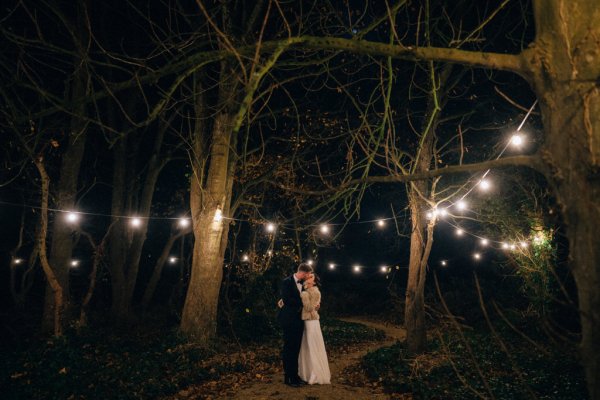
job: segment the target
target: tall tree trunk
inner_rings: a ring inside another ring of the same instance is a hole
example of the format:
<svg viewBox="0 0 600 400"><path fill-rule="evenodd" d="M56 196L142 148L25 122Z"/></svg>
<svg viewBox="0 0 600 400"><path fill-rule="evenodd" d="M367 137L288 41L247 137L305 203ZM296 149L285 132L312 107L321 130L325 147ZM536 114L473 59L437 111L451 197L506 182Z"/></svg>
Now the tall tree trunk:
<svg viewBox="0 0 600 400"><path fill-rule="evenodd" d="M416 354L422 351L426 344L425 314L424 303L424 283L426 276L426 264L423 266L424 253L428 237L426 235L426 224L423 213L424 209L421 205L426 202L411 188L409 195L409 201L411 213L411 225L410 246L409 265L407 285L405 297L405 307L404 324L406 331L406 338L407 350L409 354Z"/></svg>
<svg viewBox="0 0 600 400"><path fill-rule="evenodd" d="M551 170L549 179L554 187L560 204L569 242L569 264L577 285L579 308L582 332L581 354L586 373L589 392L592 399L600 399L600 247L596 235L600 221L600 180L598 160L600 139L600 93L597 87L591 83L586 85L578 84L564 85L561 90L547 91L540 102L542 109L545 129L551 132L544 151L544 156Z"/></svg>
<svg viewBox="0 0 600 400"><path fill-rule="evenodd" d="M70 98L72 103L70 109L72 113L66 150L62 155L56 198L56 208L60 210L74 210L78 188L78 180L81 162L84 154L87 129L87 123L84 118L85 112L85 103L74 101L84 98L89 92L89 74L85 60L87 56L88 29L86 23L87 1L78 2L76 28L75 46L79 57L74 60L74 72L72 77ZM51 232L52 238L49 257L49 262L54 270L55 276L64 292L65 318L71 318L69 308L70 304L69 273L73 247L73 227L66 223L63 214L58 213L53 220ZM47 332L51 331L54 323L54 296L52 288L47 283L42 324L42 329Z"/></svg>
<svg viewBox="0 0 600 400"><path fill-rule="evenodd" d="M600 247L596 235L600 220L600 134L600 90L598 84L600 73L600 8L597 3L583 0L566 1L557 0L553 1L534 1L534 11L537 33L532 52L530 72L532 82L540 103L546 137L541 153L547 167L546 177L554 188L561 206L569 242L569 261L577 286L582 333L581 353L591 399L600 399Z"/></svg>
<svg viewBox="0 0 600 400"><path fill-rule="evenodd" d="M203 96L197 96L197 124L195 128L195 159L193 164L194 174L191 184L190 206L192 211L193 229L195 239L190 280L182 315L181 330L201 343L207 343L216 333L217 306L222 278L223 259L227 246L227 238L229 227L227 220L215 221L216 210L220 208L225 216L229 215L232 197L234 172L238 161L235 150L237 146L237 135L250 108L256 91L261 80L272 67L288 45L284 44L250 76L243 93L239 92L236 71L226 62L222 63L221 78L219 89L219 100L213 124L209 152L203 137L205 130L202 118L205 106ZM206 164L208 170L204 179ZM239 101L240 94L244 97Z"/></svg>
<svg viewBox="0 0 600 400"><path fill-rule="evenodd" d="M135 185L131 183L140 178L136 176L139 151L138 143L144 137L136 138L131 134L120 139L114 151L114 161L112 206L111 211L114 225L109 240L109 248L112 296L111 315L118 325L128 325L130 321L133 296L137 281L142 250L147 236L149 219L153 197L157 181L160 173L170 158L166 155L161 155L165 134L168 127L168 121L161 120L157 129L153 130L155 134L152 152L146 164L146 172L141 185ZM129 219L118 216L129 215L133 213L141 219L143 223L138 227L132 227Z"/></svg>
<svg viewBox="0 0 600 400"><path fill-rule="evenodd" d="M181 327L183 332L194 337L199 343L207 343L216 333L217 308L222 276L222 266L226 247L223 243L227 236L228 230L228 223L224 220L215 219L215 214L218 208L222 210L223 215L227 215L230 206L232 185L230 181L230 146L232 131L232 115L222 112L215 117L210 152L210 163L204 189L198 177L203 171L196 166L196 179L192 179L190 203L192 211L193 228L195 239L193 252L191 276L182 316Z"/></svg>
<svg viewBox="0 0 600 400"><path fill-rule="evenodd" d="M416 354L421 352L425 349L426 341L425 314L425 284L427 272L427 266L433 242L433 231L436 221L435 216L426 222L425 215L428 206L428 199L433 191L434 183L429 181L418 181L409 184L408 197L411 214L411 228L409 266L405 305L405 315L404 324L407 332L406 341L409 354ZM452 65L446 65L442 70L439 75L435 74L433 63L430 63L431 77L431 87L425 116L421 131L422 135L411 173L422 173L431 169L434 155L434 145L435 133L438 125L442 103L445 103L446 95L449 89L447 82L452 70ZM438 86L442 89L438 91Z"/></svg>
<svg viewBox="0 0 600 400"><path fill-rule="evenodd" d="M34 161L41 178L41 198L40 225L36 241L37 251L39 255L41 265L48 283L52 291L54 303L53 314L53 332L55 336L61 336L63 333L63 323L62 319L64 311L64 291L53 269L49 263L47 255L47 247L46 243L48 223L48 204L50 180L45 169L42 157Z"/></svg>
<svg viewBox="0 0 600 400"><path fill-rule="evenodd" d="M162 252L156 263L141 300L141 308L144 313L147 310L153 297L165 264L171 253L171 250L175 242L185 234L189 233L189 229L176 234L172 234L164 245Z"/></svg>

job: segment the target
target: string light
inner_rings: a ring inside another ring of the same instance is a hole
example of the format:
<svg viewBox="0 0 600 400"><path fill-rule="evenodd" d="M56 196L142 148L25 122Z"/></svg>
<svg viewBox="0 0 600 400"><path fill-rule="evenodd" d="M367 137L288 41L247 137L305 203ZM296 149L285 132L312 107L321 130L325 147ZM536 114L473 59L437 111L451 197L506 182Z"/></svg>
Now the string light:
<svg viewBox="0 0 600 400"><path fill-rule="evenodd" d="M71 211L68 211L66 215L66 219L68 223L74 223L78 222L79 218L79 214L75 212Z"/></svg>
<svg viewBox="0 0 600 400"><path fill-rule="evenodd" d="M14 264L18 265L22 263L23 261L23 260L19 258L15 258L13 261Z"/></svg>
<svg viewBox="0 0 600 400"><path fill-rule="evenodd" d="M137 228L141 226L142 222L140 218L136 217L135 217L131 219L130 223L132 227Z"/></svg>
<svg viewBox="0 0 600 400"><path fill-rule="evenodd" d="M70 265L73 267L77 267L79 265L80 261L78 260L71 260Z"/></svg>
<svg viewBox="0 0 600 400"><path fill-rule="evenodd" d="M181 228L186 228L192 223L188 218L148 217L138 217L101 214L83 213L73 211L52 209L50 210L65 214L65 221L69 223L77 223L83 214L92 215L109 216L129 219L131 226L135 228L142 226L143 219L178 219L178 223ZM487 170L478 182L458 201L450 206L454 206L456 210L463 210L467 209L467 203L462 199L467 195L476 187L484 191L489 190L492 186L489 180L485 179L490 170ZM517 250L517 247L523 248L527 248L529 244L540 245L545 239L542 232L537 234L530 242L522 241L509 242L501 244L503 249ZM523 124L537 103L537 100L532 106L514 135L510 139L497 158L501 157L509 145L520 146L525 143L524 136L518 133ZM443 208L439 209L434 209L426 214L428 218L448 215L448 209ZM217 206L214 216L214 222L221 222L223 218L221 207ZM275 224L264 221L266 232L275 232L277 228ZM321 233L326 234L332 230L328 224L322 224L318 226ZM386 218L375 220L377 227L382 228L386 226ZM458 237L467 234L478 237L459 228L455 230ZM490 242L485 238L481 238L480 242L482 246L487 246ZM356 272L360 272L362 267L359 265L354 265L352 269ZM249 261L250 257L245 253L242 257L242 261ZM383 272L391 269L386 266L380 266L379 269ZM476 253L472 255L476 260L481 258L481 253ZM20 264L24 260L18 259L13 259L13 264ZM76 260L72 260L70 265L75 266L80 262ZM335 264L330 263L328 268L332 270L336 268ZM442 266L447 266L447 261L442 259L440 262ZM170 257L168 262L172 263L176 261L176 258ZM313 260L307 260L308 265L313 265ZM267 254L272 256L273 250L268 250ZM373 222L373 220L357 222L355 223Z"/></svg>
<svg viewBox="0 0 600 400"><path fill-rule="evenodd" d="M511 138L510 142L513 146L518 147L519 147L523 144L524 140L522 135L518 134L514 134Z"/></svg>
<svg viewBox="0 0 600 400"><path fill-rule="evenodd" d="M491 184L488 179L483 179L479 182L479 186L481 190L486 191L490 189L491 188Z"/></svg>
<svg viewBox="0 0 600 400"><path fill-rule="evenodd" d="M171 264L175 264L177 262L177 258L175 257L169 257L169 263Z"/></svg>
<svg viewBox="0 0 600 400"><path fill-rule="evenodd" d="M440 264L445 267L446 265L447 267L447 262L446 260L442 260L441 259Z"/></svg>
<svg viewBox="0 0 600 400"><path fill-rule="evenodd" d="M215 222L221 222L223 218L222 211L220 207L217 207L213 220Z"/></svg>

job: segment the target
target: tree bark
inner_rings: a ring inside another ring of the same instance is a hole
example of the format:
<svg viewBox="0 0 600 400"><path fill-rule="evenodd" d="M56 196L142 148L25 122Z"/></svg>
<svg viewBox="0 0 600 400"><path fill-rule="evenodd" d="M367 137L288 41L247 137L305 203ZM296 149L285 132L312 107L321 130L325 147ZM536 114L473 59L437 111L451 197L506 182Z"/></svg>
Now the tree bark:
<svg viewBox="0 0 600 400"><path fill-rule="evenodd" d="M66 149L62 157L56 195L56 208L60 210L73 210L76 202L80 167L84 152L87 130L87 123L84 118L86 106L84 102L79 102L74 100L86 97L89 93L89 74L85 60L87 56L87 36L86 15L87 1L78 2L77 11L77 19L73 25L74 37L74 44L78 57L73 61L74 69L71 85L70 102L71 119ZM63 290L64 297L65 317L70 319L70 288L69 279L70 261L73 249L72 227L66 222L62 213L57 213L52 223L49 262ZM48 282L46 290L42 323L42 329L47 332L51 331L54 322L54 293Z"/></svg>
<svg viewBox="0 0 600 400"><path fill-rule="evenodd" d="M220 286L222 279L222 267L225 248L222 243L228 232L228 223L223 220L215 220L215 213L219 207L222 211L223 215L227 215L230 205L231 197L230 168L230 146L232 131L232 116L223 112L216 116L213 129L210 153L210 163L204 189L197 178L192 180L190 203L192 210L193 229L195 238L192 260L192 270L182 316L181 327L182 331L201 343L206 343L215 336L216 332L217 309ZM202 170L196 165L196 177L202 174Z"/></svg>
<svg viewBox="0 0 600 400"><path fill-rule="evenodd" d="M132 300L137 281L142 249L145 241L148 229L148 223L153 195L159 174L168 159L160 160L159 156L163 143L166 126L162 126L157 131L152 155L147 163L147 171L142 183L138 201L136 201L135 185L131 186L134 179L131 175L135 175L137 150L134 144L134 149L130 155L131 139L126 136L121 139L115 148L114 159L112 206L111 210L114 227L110 236L110 264L112 297L111 310L111 316L118 325L127 326L130 321ZM119 217L133 212L143 221L140 227L131 227L128 219Z"/></svg>
<svg viewBox="0 0 600 400"><path fill-rule="evenodd" d="M169 256L174 243L180 238L189 232L189 229L176 234L172 234L164 245L161 255L157 261L147 285L144 291L141 302L141 307L144 313L147 309L154 295L156 288L161 277L164 266Z"/></svg>
<svg viewBox="0 0 600 400"><path fill-rule="evenodd" d="M532 84L540 102L546 139L541 152L546 166L545 176L553 187L561 206L569 244L569 261L577 286L582 333L581 352L590 398L600 400L600 246L595 236L600 222L600 98L600 90L597 83L600 75L600 8L597 3L582 0L568 1L557 0L553 1L534 1L537 34L533 49L535 56L531 58Z"/></svg>
<svg viewBox="0 0 600 400"><path fill-rule="evenodd" d="M36 240L37 249L42 267L48 283L52 291L54 303L53 316L53 332L55 336L62 336L63 332L63 321L62 319L64 311L64 291L54 271L49 262L47 255L47 247L46 242L48 223L48 204L50 180L45 169L42 158L40 157L34 161L41 178L41 195L40 226Z"/></svg>

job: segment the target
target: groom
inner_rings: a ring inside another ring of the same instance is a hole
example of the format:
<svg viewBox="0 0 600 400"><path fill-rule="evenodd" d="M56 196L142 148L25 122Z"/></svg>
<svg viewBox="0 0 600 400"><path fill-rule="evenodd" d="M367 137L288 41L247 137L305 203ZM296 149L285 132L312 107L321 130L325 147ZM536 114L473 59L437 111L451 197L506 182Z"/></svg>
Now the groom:
<svg viewBox="0 0 600 400"><path fill-rule="evenodd" d="M279 310L278 319L282 326L284 343L282 354L284 373L284 383L295 388L307 383L298 377L298 360L304 328L304 324L301 318L302 302L300 295L302 288L303 280L314 270L311 266L305 263L301 263L298 267L296 273L284 279L282 283L281 292L281 298L283 301L283 307Z"/></svg>

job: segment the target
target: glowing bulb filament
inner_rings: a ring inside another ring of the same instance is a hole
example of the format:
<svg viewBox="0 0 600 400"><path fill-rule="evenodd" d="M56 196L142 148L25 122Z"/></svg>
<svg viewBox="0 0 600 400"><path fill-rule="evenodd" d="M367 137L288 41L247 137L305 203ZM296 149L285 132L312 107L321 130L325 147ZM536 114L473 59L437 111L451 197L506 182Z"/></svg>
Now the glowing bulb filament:
<svg viewBox="0 0 600 400"><path fill-rule="evenodd" d="M67 222L72 223L74 223L78 221L79 219L79 214L71 211L67 213L66 218Z"/></svg>
<svg viewBox="0 0 600 400"><path fill-rule="evenodd" d="M221 222L223 217L222 212L223 211L219 208L217 208L215 212L214 218L214 222Z"/></svg>

